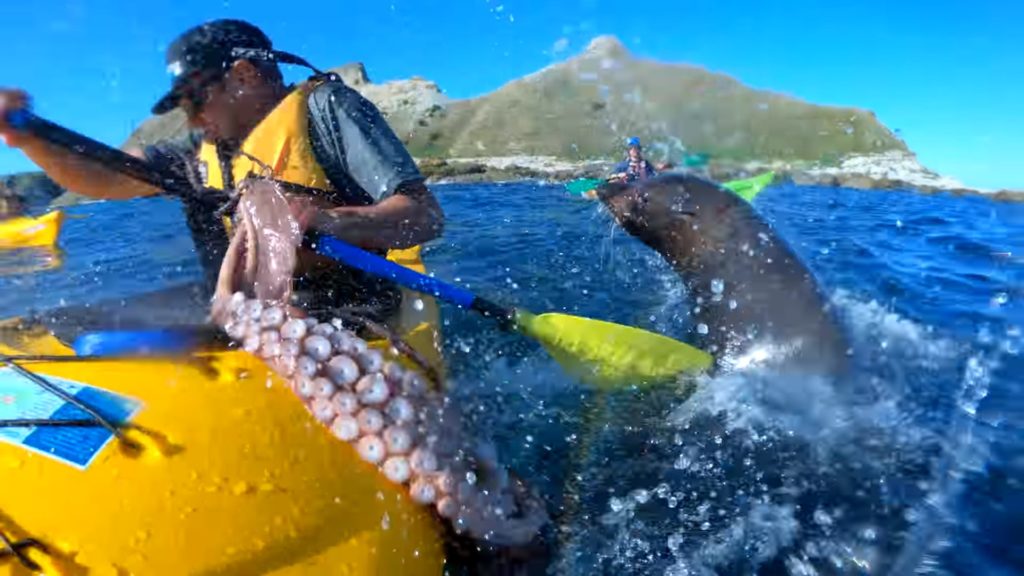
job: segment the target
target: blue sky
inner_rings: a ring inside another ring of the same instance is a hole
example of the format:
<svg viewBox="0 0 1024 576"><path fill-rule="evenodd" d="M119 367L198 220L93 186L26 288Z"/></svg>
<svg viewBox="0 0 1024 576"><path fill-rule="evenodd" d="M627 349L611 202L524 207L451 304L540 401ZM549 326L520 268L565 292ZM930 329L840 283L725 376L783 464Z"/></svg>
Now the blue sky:
<svg viewBox="0 0 1024 576"><path fill-rule="evenodd" d="M147 115L150 106L166 87L163 50L176 34L199 21L226 16L248 19L264 28L279 48L300 54L322 68L362 60L374 82L419 75L434 80L452 97L473 97L577 52L596 34L615 34L638 56L695 64L730 75L753 87L774 90L816 103L873 109L884 124L899 131L926 166L976 187L1024 189L1024 99L1024 46L1020 42L1024 3L989 0L962 1L836 0L647 1L554 0L550 2L507 0L372 0L360 3L343 0L304 0L300 2L201 0L43 0L6 6L0 29L5 50L0 85L21 87L33 94L36 112L102 141L118 146ZM0 147L0 173L35 168L20 153Z"/></svg>

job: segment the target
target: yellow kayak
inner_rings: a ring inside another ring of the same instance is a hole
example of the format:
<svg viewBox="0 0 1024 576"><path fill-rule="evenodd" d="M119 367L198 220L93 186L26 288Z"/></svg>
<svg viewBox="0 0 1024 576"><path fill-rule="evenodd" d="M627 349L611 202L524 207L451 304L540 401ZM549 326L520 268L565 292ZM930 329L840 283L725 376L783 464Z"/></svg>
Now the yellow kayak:
<svg viewBox="0 0 1024 576"><path fill-rule="evenodd" d="M124 434L141 447L133 450L101 427L0 427L0 533L43 572L34 572L0 545L0 575L46 574L73 575L185 575L442 574L444 559L441 527L428 508L414 504L405 492L386 480L375 467L361 460L352 446L334 438L326 427L315 422L283 379L268 370L263 361L241 350L229 351L213 344L185 359L134 358L78 359L69 344L73 337L39 319L13 319L0 326L0 355L56 355L44 361L24 360L17 364L52 383L62 385L102 414L130 422ZM10 367L0 368L0 419L42 417L67 418L76 409ZM433 362L437 362L438 309L433 299L407 293L400 324L410 344ZM391 257L411 267L422 268L417 248Z"/></svg>
<svg viewBox="0 0 1024 576"><path fill-rule="evenodd" d="M64 212L58 209L38 217L20 216L0 221L0 249L20 248L46 246L53 246L56 242L60 232L64 217Z"/></svg>

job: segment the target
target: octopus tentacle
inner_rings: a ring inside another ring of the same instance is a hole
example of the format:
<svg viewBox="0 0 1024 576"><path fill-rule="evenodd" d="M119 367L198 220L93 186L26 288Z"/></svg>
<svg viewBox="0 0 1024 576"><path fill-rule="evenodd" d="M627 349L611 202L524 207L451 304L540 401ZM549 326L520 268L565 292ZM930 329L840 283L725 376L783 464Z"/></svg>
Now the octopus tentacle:
<svg viewBox="0 0 1024 576"><path fill-rule="evenodd" d="M317 350L326 342L330 348L328 356L299 355L294 373L282 375L310 413L337 438L352 445L364 461L378 468L383 477L405 487L413 501L433 508L439 516L451 522L455 530L495 544L515 546L530 542L549 519L542 502L498 463L494 448L468 438L461 427L461 415L442 393L417 382L416 372L407 370L391 359L359 362L358 357L370 357L373 349L354 355L345 341L342 350L321 335L308 331L295 341L301 351ZM239 292L231 297L228 323L245 323L258 307L261 318L282 319L280 330L297 325L280 304L247 299ZM254 355L282 356L281 337L263 337L271 332L257 322L249 322L247 332L241 340ZM338 365L345 365L344 384L338 385Z"/></svg>
<svg viewBox="0 0 1024 576"><path fill-rule="evenodd" d="M417 351L392 330L386 326L373 321L365 317L361 317L342 309L338 314L340 319L361 324L365 328L376 336L388 340L390 345L416 364L436 386L441 386L440 377L435 368Z"/></svg>

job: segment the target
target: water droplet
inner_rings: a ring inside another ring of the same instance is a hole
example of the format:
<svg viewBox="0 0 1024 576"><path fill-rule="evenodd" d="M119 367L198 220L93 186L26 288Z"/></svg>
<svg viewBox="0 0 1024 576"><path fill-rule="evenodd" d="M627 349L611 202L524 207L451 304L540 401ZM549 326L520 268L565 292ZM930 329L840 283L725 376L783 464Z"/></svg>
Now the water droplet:
<svg viewBox="0 0 1024 576"><path fill-rule="evenodd" d="M728 303L729 309L733 310L737 308L738 304L735 299L730 299Z"/></svg>
<svg viewBox="0 0 1024 576"><path fill-rule="evenodd" d="M993 297L991 301L993 306L1001 306L1006 304L1009 300L1009 295L1004 292L999 292Z"/></svg>
<svg viewBox="0 0 1024 576"><path fill-rule="evenodd" d="M673 496L668 499L668 506L671 510L672 509L676 508L678 504L678 500L676 496Z"/></svg>
<svg viewBox="0 0 1024 576"><path fill-rule="evenodd" d="M897 218L896 223L896 227L898 228L902 228L903 224L901 220Z"/></svg>
<svg viewBox="0 0 1024 576"><path fill-rule="evenodd" d="M389 515L386 511L382 518L381 525L382 529L387 530L390 528L390 519Z"/></svg>
<svg viewBox="0 0 1024 576"><path fill-rule="evenodd" d="M472 471L468 471L465 476L467 482L471 485L475 485L477 480L477 478L476 474Z"/></svg>
<svg viewBox="0 0 1024 576"><path fill-rule="evenodd" d="M832 519L824 510L816 509L813 516L816 523L824 527L832 526Z"/></svg>
<svg viewBox="0 0 1024 576"><path fill-rule="evenodd" d="M711 289L714 294L721 294L724 290L724 280L716 278L711 280Z"/></svg>
<svg viewBox="0 0 1024 576"><path fill-rule="evenodd" d="M677 459L674 464L674 468L678 470L685 470L690 467L692 462L687 454L681 454Z"/></svg>
<svg viewBox="0 0 1024 576"><path fill-rule="evenodd" d="M667 546L673 554L677 553L684 539L683 536L677 533L673 533L668 537L667 542Z"/></svg>
<svg viewBox="0 0 1024 576"><path fill-rule="evenodd" d="M710 529L710 523L706 521L700 525L700 529L706 531Z"/></svg>
<svg viewBox="0 0 1024 576"><path fill-rule="evenodd" d="M417 311L422 311L424 308L424 303L422 299L421 298L417 298L413 301L412 306L413 304L413 309Z"/></svg>
<svg viewBox="0 0 1024 576"><path fill-rule="evenodd" d="M610 509L614 512L620 512L624 508L624 504L622 500L618 498L614 497L610 499L609 504Z"/></svg>
<svg viewBox="0 0 1024 576"><path fill-rule="evenodd" d="M699 334L704 335L708 334L709 330L707 325L703 323L699 323L701 324L698 324L696 329Z"/></svg>
<svg viewBox="0 0 1024 576"><path fill-rule="evenodd" d="M632 492L632 498L635 502L639 504L643 504L647 503L650 499L650 491L643 489L638 489Z"/></svg>

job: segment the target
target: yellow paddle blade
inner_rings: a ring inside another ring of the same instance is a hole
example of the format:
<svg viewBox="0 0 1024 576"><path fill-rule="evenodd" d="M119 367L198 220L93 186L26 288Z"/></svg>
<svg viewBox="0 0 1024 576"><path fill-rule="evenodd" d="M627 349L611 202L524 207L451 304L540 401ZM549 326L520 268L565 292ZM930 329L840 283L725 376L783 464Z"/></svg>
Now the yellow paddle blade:
<svg viewBox="0 0 1024 576"><path fill-rule="evenodd" d="M681 373L702 371L710 367L713 361L710 355L698 349L665 336L636 328L593 319L557 313L532 314L521 310L516 310L516 326L518 331L539 341L567 372L589 384L608 390L634 385L652 384L672 379Z"/></svg>

